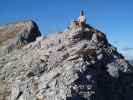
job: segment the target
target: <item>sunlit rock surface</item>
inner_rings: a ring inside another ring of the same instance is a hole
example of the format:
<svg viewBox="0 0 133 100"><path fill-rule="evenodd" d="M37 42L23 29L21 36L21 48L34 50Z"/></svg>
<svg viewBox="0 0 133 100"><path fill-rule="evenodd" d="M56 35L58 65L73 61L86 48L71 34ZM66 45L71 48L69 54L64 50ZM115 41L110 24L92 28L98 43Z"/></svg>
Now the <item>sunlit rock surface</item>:
<svg viewBox="0 0 133 100"><path fill-rule="evenodd" d="M43 37L37 38L37 40L25 46L21 49L12 52L3 57L0 58L0 87L1 85L0 92L0 100L133 100L133 68L124 58L121 54L117 52L117 49L110 44L107 39L105 34L94 28L86 24L78 29L73 22L64 32L56 34L53 36L46 38Z"/></svg>

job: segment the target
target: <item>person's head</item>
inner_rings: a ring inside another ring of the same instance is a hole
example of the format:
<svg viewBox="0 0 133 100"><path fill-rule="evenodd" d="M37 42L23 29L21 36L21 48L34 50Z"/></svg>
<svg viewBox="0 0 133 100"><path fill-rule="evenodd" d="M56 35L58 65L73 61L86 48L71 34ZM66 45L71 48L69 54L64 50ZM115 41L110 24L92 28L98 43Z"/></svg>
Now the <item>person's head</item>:
<svg viewBox="0 0 133 100"><path fill-rule="evenodd" d="M80 16L84 16L84 11L82 9L80 12Z"/></svg>

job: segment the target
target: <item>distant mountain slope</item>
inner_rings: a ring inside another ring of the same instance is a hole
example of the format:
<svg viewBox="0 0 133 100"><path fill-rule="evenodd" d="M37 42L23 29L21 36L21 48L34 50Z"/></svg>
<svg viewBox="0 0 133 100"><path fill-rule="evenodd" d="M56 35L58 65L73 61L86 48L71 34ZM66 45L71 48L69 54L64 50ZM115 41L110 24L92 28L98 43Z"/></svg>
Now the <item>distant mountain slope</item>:
<svg viewBox="0 0 133 100"><path fill-rule="evenodd" d="M133 65L133 60L129 60L129 63Z"/></svg>
<svg viewBox="0 0 133 100"><path fill-rule="evenodd" d="M37 25L34 21L30 20L26 20L24 21L17 22L15 23L11 23L4 26L1 26L0 29L0 55L5 54L3 53L9 52L15 48L20 48L26 44L30 43L31 42L35 41L38 36L41 36L41 34Z"/></svg>
<svg viewBox="0 0 133 100"><path fill-rule="evenodd" d="M15 37L20 34L24 35L22 36L26 35L24 36L32 34L30 37L32 39L33 37L33 40L28 40L26 41L31 41L35 40L34 37L39 36L42 34L40 33L37 25L34 21L30 20L26 20L28 21L21 21L16 23L10 24L8 24L4 26L0 27L0 42L7 41L5 40L11 39Z"/></svg>

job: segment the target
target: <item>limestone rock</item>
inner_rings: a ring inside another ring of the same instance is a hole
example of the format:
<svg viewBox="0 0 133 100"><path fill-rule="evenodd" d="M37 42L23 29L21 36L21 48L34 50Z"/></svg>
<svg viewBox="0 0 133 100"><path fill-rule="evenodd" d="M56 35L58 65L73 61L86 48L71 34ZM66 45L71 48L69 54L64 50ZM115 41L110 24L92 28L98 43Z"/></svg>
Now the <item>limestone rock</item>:
<svg viewBox="0 0 133 100"><path fill-rule="evenodd" d="M0 58L0 82L2 81L7 84L6 90L11 90L9 91L0 92L7 95L0 94L0 98L5 98L5 100L133 100L133 68L124 58L120 53L118 53L117 49L110 44L107 39L105 34L87 24L85 26L78 29L75 26L73 22L69 28L64 31L63 33L57 34L54 36L40 39L25 46L21 49L10 53ZM39 47L36 45L39 43Z"/></svg>
<svg viewBox="0 0 133 100"><path fill-rule="evenodd" d="M0 27L0 43L1 47L0 51L2 52L3 51L7 52L7 53L11 51L15 48L20 48L25 45L36 40L37 37L41 36L41 34L37 25L34 21L30 20L25 20L27 21L23 21L9 24ZM3 48L4 50L1 49Z"/></svg>

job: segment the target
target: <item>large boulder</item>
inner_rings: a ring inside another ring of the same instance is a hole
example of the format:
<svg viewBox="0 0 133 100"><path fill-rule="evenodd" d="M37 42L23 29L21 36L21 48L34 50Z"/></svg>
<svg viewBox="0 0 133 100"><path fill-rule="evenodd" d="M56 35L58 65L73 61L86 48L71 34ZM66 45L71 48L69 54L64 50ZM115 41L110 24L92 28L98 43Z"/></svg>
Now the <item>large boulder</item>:
<svg viewBox="0 0 133 100"><path fill-rule="evenodd" d="M1 47L5 48L3 47L5 47L7 52L11 52L10 51L15 48L20 48L26 44L30 43L31 42L35 41L38 36L41 36L41 34L37 25L34 21L30 20L25 20L27 21L23 21L9 24L0 27L0 43Z"/></svg>

